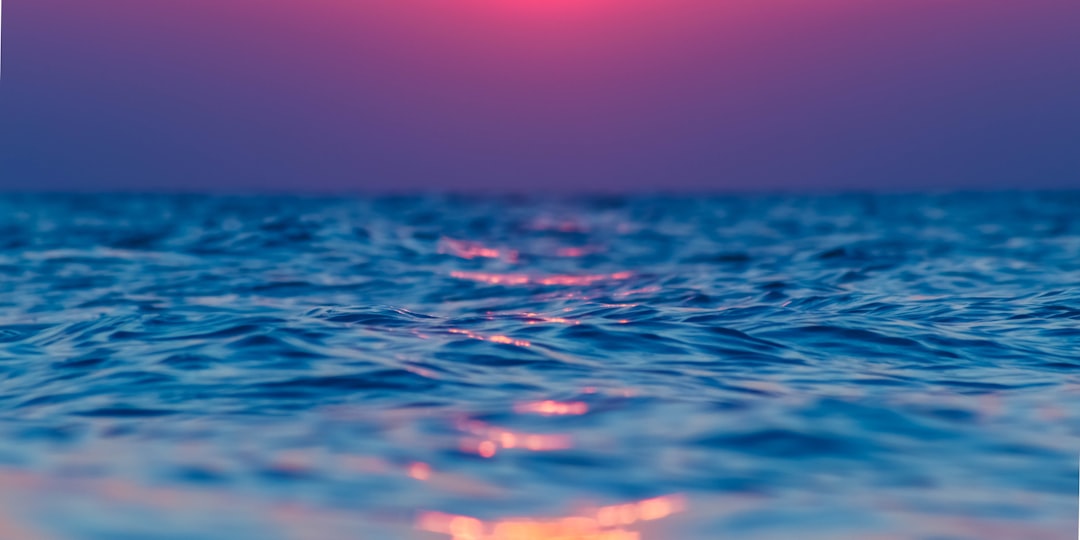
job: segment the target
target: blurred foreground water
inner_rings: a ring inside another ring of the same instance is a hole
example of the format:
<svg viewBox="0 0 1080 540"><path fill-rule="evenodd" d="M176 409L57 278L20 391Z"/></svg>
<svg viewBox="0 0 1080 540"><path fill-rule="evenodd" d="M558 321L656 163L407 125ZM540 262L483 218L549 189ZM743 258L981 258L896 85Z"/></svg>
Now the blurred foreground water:
<svg viewBox="0 0 1080 540"><path fill-rule="evenodd" d="M0 209L0 540L325 540L348 539L558 540L869 539L1066 539L1076 535L1080 417L1080 192L999 195L552 199L426 197L370 199L220 198L188 196L5 196Z"/></svg>

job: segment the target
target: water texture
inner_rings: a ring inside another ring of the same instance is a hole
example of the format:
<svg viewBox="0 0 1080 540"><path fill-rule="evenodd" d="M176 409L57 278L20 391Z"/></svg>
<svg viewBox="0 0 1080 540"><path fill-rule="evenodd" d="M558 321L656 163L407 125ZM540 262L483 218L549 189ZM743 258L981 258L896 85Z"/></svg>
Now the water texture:
<svg viewBox="0 0 1080 540"><path fill-rule="evenodd" d="M0 536L4 540L354 539L554 540L791 539L1063 539L1075 536L1080 410L1080 192L885 196L557 199L424 197L331 199L268 197L10 195L0 202Z"/></svg>

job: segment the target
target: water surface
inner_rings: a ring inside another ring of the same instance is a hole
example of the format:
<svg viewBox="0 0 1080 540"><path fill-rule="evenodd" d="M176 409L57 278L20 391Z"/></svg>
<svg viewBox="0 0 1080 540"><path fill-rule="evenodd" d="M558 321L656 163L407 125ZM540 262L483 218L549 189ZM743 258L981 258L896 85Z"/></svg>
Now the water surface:
<svg viewBox="0 0 1080 540"><path fill-rule="evenodd" d="M1080 420L1080 193L994 195L567 199L416 197L370 199L222 198L187 196L8 196L0 200L0 535L4 540L493 539L1062 539L1074 536Z"/></svg>

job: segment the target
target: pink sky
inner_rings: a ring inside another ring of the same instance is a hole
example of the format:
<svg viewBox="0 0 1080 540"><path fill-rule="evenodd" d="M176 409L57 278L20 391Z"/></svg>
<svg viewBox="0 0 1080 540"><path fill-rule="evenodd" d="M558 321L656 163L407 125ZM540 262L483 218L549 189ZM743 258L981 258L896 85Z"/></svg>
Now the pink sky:
<svg viewBox="0 0 1080 540"><path fill-rule="evenodd" d="M1071 0L451 0L37 0L10 4L5 15L4 81L0 91L0 158L0 188L307 190L701 190L1057 186L1080 185L1080 158L1074 150L1080 137L1080 73L1068 61L1080 48L1080 2Z"/></svg>

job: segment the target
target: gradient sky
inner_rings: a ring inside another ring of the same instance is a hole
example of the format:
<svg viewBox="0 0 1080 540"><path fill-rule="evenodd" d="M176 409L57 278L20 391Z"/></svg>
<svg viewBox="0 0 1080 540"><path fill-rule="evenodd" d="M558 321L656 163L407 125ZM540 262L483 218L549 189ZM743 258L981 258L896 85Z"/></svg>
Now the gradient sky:
<svg viewBox="0 0 1080 540"><path fill-rule="evenodd" d="M1080 186L1080 1L1075 0L8 0L4 14L3 78L0 82L0 189L246 191L561 191L933 189Z"/></svg>

